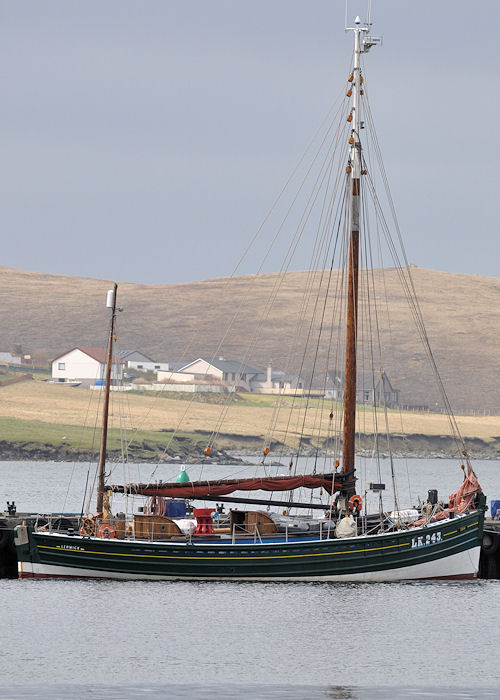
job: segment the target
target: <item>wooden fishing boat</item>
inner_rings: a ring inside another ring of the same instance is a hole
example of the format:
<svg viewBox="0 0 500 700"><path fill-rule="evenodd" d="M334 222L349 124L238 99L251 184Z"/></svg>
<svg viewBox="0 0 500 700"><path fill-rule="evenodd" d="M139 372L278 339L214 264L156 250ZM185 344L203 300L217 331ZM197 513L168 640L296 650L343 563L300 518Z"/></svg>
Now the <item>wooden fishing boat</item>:
<svg viewBox="0 0 500 700"><path fill-rule="evenodd" d="M377 213L380 201L374 196L361 136L364 125L362 109L368 116L361 59L381 38L372 36L370 22L363 24L357 17L353 28L354 53L340 116L343 126L332 141L343 159L341 174L335 179L328 164L322 178L339 185L339 206L330 205L329 229L333 231L334 209L344 214L336 229L344 235L342 246L346 263L342 317L345 327L342 390L341 438L335 441L330 435L335 411L323 412L323 420L329 427L323 444L330 447L329 471L304 473L296 473L300 459L290 460L289 473L191 481L184 475L180 480L110 485L105 480L107 426L115 318L117 313L117 285L107 297L111 311L102 436L98 473L97 514L83 517L80 532L54 532L20 525L15 534L20 577L96 577L120 579L244 580L253 581L389 581L435 579L473 579L477 576L485 508L485 500L451 412L450 419L458 445L463 477L459 490L442 504L431 489L427 501L416 508L400 510L396 498L394 511L363 512L364 497L368 491L381 491L383 483L365 484L363 497L359 493L356 469L357 400L361 335L361 306L367 303L360 291L361 259L368 224L366 198L371 194ZM110 499L114 492L148 498L146 509L129 519L122 514L112 515ZM407 264L398 268L424 347L429 345ZM372 402L387 424L388 404L383 394ZM219 503L252 505L254 509L232 509L224 518ZM326 494L327 500L299 500L295 493ZM447 405L444 389L431 355L431 363ZM195 505L193 517L185 517L186 503ZM325 309L327 293L319 294L319 307ZM181 504L179 518L172 514L173 504ZM270 437L263 451L264 461L270 453ZM381 364L376 370L384 383ZM217 510L206 506L217 500ZM209 444L204 453L208 457L212 448ZM301 509L307 516L292 515ZM337 460L336 445L342 446Z"/></svg>

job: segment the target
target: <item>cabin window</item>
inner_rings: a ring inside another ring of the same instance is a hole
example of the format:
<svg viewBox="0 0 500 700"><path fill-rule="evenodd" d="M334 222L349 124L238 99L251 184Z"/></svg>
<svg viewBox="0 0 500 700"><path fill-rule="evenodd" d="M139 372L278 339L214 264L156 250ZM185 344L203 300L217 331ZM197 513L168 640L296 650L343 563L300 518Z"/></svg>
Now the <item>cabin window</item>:
<svg viewBox="0 0 500 700"><path fill-rule="evenodd" d="M137 369L143 369L143 365L142 364L138 364L137 367Z"/></svg>
<svg viewBox="0 0 500 700"><path fill-rule="evenodd" d="M154 369L158 370L160 369L160 365L156 365L155 364Z"/></svg>
<svg viewBox="0 0 500 700"><path fill-rule="evenodd" d="M58 365L58 370L65 370L65 362L59 362Z"/></svg>

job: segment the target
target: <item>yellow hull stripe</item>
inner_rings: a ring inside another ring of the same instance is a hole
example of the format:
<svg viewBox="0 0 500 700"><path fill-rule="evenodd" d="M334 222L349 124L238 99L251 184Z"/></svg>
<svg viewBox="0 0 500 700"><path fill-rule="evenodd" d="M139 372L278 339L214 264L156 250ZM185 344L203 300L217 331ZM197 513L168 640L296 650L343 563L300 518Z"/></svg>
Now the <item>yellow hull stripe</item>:
<svg viewBox="0 0 500 700"><path fill-rule="evenodd" d="M72 552L76 552L82 554L92 554L108 556L163 559L198 560L221 561L234 560L238 561L247 560L303 558L336 555L364 553L410 546L409 542L398 544L366 549L360 549L345 551L301 554L279 555L243 556L212 556L208 554L205 556L182 556L172 555L150 554L117 553L109 552L99 552L90 550L70 549L61 549L57 547L43 545L39 545L39 549L55 550L61 553Z"/></svg>
<svg viewBox="0 0 500 700"><path fill-rule="evenodd" d="M468 525L460 530L461 532L465 530L466 529L477 526L480 523L477 521L473 523L469 525ZM443 534L443 536L447 536L449 535L456 534L460 531L458 530L454 530L456 531L451 531Z"/></svg>

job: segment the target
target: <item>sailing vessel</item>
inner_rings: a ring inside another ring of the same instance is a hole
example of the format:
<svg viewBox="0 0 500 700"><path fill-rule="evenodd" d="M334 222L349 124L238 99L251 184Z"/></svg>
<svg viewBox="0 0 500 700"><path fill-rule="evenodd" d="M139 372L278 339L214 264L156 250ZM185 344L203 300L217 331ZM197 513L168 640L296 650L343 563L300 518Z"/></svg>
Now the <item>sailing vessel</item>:
<svg viewBox="0 0 500 700"><path fill-rule="evenodd" d="M330 411L324 412L325 385L316 398L312 390L299 397L307 410L316 402L323 411L319 420L327 425L322 443L317 439L313 472L296 473L304 440L302 432L287 474L272 474L270 469L253 477L190 481L184 471L177 480L108 485L105 478L107 428L115 318L117 311L117 285L107 296L111 312L102 435L98 472L97 511L82 518L80 532L52 532L19 525L15 535L20 577L96 577L120 579L157 579L279 581L391 581L433 579L474 579L477 575L486 501L451 413L450 419L457 442L464 477L459 489L443 504L431 489L427 501L414 508L400 509L396 496L394 511L368 512L365 502L368 491L379 493L386 485L372 481L359 492L356 443L361 365L367 360L359 348L367 327L380 324L378 317L370 324L361 323L362 307L375 304L371 276L363 294L359 283L365 272L359 264L366 248L367 198L370 194L380 223L379 201L374 195L374 180L368 177L368 159L361 137L365 119L371 119L366 100L361 58L381 39L370 34L371 24L355 19L353 60L340 113L341 127L330 140L343 161L341 172L336 176L328 163L322 170L321 182L333 183L341 194L336 206L334 198L323 206L318 221L331 231L337 230L346 265L346 274L338 277L344 287L337 286L334 305L345 328L343 347L344 370L333 373L343 388L334 395ZM110 501L113 493L145 497L146 505L129 520L122 514L112 515ZM398 268L424 347L429 345L407 264ZM315 314L323 319L315 346L323 346L328 293L332 291L333 268L324 276L328 281L315 301ZM383 390L373 401L376 416L388 425L388 404ZM328 471L317 472L319 443L326 448ZM257 505L260 509L232 509L225 515L221 503ZM273 448L270 433L263 451L263 464ZM384 386L384 369L377 368L375 382ZM335 429L335 413L342 398L341 418ZM205 457L209 459L214 441L205 447ZM186 508L195 505L192 517L186 517ZM302 501L296 495L305 491L311 495ZM338 247L336 242L326 244L326 251ZM376 349L372 342L369 350L373 359ZM218 501L216 510L205 504ZM337 211L345 223L336 223ZM392 479L394 473L388 442ZM438 371L431 355L432 370ZM444 396L444 387L436 375Z"/></svg>

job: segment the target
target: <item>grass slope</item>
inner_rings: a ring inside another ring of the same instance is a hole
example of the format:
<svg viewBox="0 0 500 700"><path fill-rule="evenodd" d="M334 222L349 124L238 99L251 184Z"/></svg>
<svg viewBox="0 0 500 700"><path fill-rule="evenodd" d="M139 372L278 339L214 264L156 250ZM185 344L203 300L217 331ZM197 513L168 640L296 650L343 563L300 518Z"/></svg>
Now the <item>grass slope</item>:
<svg viewBox="0 0 500 700"><path fill-rule="evenodd" d="M73 455L90 458L98 454L102 392L32 381L0 388L0 443L16 444L26 455L35 458L42 452L47 458L57 452L60 458ZM207 441L225 408L220 403L173 398L170 394L148 395L112 392L110 410L109 451L119 453L122 437L130 446L130 459L154 459L168 447L168 455L201 459ZM274 413L275 397L243 394L228 410L222 431L216 442L216 448L234 450L261 449ZM427 451L449 449L451 442L447 418L441 414L388 411L388 419L391 431L398 435L405 433L414 441L413 450L421 454ZM315 411L305 410L306 400L280 399L283 407L277 418L273 439L295 448L303 423L307 434L314 434L317 427ZM479 453L489 444L494 451L500 449L498 434L499 417L464 416L457 418L462 434L471 441L472 453L475 444ZM361 434L369 435L374 431L373 415L369 409L358 413L358 427ZM401 438L396 438L395 449L401 452L412 447ZM172 434L180 424L182 428L171 445ZM370 449L371 442L368 438L363 444L364 449ZM323 417L323 424L328 424L328 412Z"/></svg>
<svg viewBox="0 0 500 700"><path fill-rule="evenodd" d="M180 285L141 285L125 283L119 285L119 302L126 310L119 317L119 343L121 348L139 349L157 360L188 360L201 356L222 354L263 369L272 358L278 368L297 333L297 311L303 300L302 293L308 272L289 272L282 282L278 301L268 313L264 310L277 280L277 275L246 276L231 280L219 279ZM416 268L412 272L433 351L455 410L500 411L500 354L496 348L500 329L500 279L474 275L451 274ZM42 351L52 358L76 345L103 346L106 338L107 315L104 302L108 281L51 275L0 268L0 324L5 350L20 342L25 351ZM396 270L385 271L383 281L389 299L391 325L382 340L386 350L385 368L405 403L442 406L431 376L426 370L424 351L409 319L407 303L400 290ZM264 332L259 337L253 320L265 315ZM233 324L221 347L218 343L232 317ZM246 356L248 345L253 346L252 352Z"/></svg>

